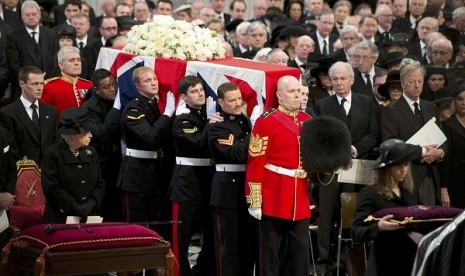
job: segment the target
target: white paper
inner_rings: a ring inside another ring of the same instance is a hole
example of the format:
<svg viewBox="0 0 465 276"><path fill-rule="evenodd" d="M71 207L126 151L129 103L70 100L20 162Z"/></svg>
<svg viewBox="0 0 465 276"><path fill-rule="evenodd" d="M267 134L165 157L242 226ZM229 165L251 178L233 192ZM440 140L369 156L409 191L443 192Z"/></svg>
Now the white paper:
<svg viewBox="0 0 465 276"><path fill-rule="evenodd" d="M0 233L1 233L9 227L9 222L7 214L8 213L4 210L0 210L1 214L0 215Z"/></svg>
<svg viewBox="0 0 465 276"><path fill-rule="evenodd" d="M66 224L76 224L80 223L81 218L78 216L67 216ZM86 223L102 223L103 219L103 217L97 216L88 216L87 219Z"/></svg>
<svg viewBox="0 0 465 276"><path fill-rule="evenodd" d="M436 118L432 117L423 127L408 140L405 142L410 144L422 146L431 145L435 144L439 148L447 139L446 137L439 127L435 124Z"/></svg>
<svg viewBox="0 0 465 276"><path fill-rule="evenodd" d="M338 175L338 182L355 184L366 185L374 185L374 170L368 169L375 161L371 160L353 159L353 163L351 169L341 171Z"/></svg>

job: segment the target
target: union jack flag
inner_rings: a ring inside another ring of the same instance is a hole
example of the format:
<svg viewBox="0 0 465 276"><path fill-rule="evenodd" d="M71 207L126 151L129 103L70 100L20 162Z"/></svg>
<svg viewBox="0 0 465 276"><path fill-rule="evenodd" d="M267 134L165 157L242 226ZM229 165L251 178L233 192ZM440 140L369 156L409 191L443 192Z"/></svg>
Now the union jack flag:
<svg viewBox="0 0 465 276"><path fill-rule="evenodd" d="M122 109L130 101L137 96L137 91L132 81L132 74L135 69L142 66L153 68L159 80L159 108L163 112L166 101L166 94L170 91L174 93L175 97L180 98L177 89L177 85L180 79L187 75L194 75L202 79L207 96L212 96L216 102L217 96L216 92L219 85L226 82L235 83L240 89L247 106L247 113L250 115L255 105L262 105L265 109L277 106L277 99L275 95L278 79L283 76L290 75L300 78L300 70L293 68L241 59L229 58L204 62L198 61L187 61L141 56L125 53L118 49L112 48L101 48L96 69L103 68L109 70L118 80L120 97Z"/></svg>

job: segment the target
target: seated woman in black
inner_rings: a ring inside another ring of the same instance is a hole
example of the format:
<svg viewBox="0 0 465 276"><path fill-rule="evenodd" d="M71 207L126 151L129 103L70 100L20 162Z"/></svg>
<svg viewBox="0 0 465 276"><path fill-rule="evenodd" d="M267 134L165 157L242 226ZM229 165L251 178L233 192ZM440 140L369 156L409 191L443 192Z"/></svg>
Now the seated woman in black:
<svg viewBox="0 0 465 276"><path fill-rule="evenodd" d="M385 216L379 221L363 222L368 216L381 209L417 205L418 201L416 194L413 190L413 182L410 170L410 162L422 149L418 146L410 145L399 139L390 139L383 142L379 147L380 155L371 169L377 169L376 185L363 187L358 196L357 207L351 233L355 242L367 242L374 241L373 247L371 248L366 275L372 276L381 275L394 275L399 276L410 275L416 253L417 245L410 236L415 236L397 223L390 221L392 215Z"/></svg>
<svg viewBox="0 0 465 276"><path fill-rule="evenodd" d="M43 189L47 201L44 213L44 223L65 223L67 216L78 216L82 219L86 220L88 215L98 215L98 210L104 194L105 187L105 183L101 176L98 157L95 149L89 145L92 134L90 132L94 125L89 119L87 107L72 107L63 111L61 115L63 121L59 123L59 129L64 139L46 150L42 166L42 173L41 177Z"/></svg>

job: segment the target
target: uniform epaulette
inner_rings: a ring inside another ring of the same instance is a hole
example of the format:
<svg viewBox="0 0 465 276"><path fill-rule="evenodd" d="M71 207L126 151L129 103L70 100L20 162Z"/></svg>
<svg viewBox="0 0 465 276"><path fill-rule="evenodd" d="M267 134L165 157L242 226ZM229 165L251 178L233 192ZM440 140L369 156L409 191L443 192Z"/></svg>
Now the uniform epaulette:
<svg viewBox="0 0 465 276"><path fill-rule="evenodd" d="M86 82L92 83L92 81L79 77L77 78L83 81L87 81Z"/></svg>
<svg viewBox="0 0 465 276"><path fill-rule="evenodd" d="M54 77L50 78L44 81L45 84L49 83L48 82L61 78L59 77Z"/></svg>
<svg viewBox="0 0 465 276"><path fill-rule="evenodd" d="M268 117L270 115L276 111L278 109L274 108L271 108L267 110L263 113L262 113L261 117L264 118Z"/></svg>

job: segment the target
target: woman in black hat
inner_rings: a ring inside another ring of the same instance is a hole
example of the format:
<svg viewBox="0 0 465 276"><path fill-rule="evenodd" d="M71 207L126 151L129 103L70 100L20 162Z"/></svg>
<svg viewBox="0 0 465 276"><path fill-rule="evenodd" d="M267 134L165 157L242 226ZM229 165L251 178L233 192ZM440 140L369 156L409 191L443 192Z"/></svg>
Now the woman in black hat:
<svg viewBox="0 0 465 276"><path fill-rule="evenodd" d="M457 85L452 88L455 110L455 114L443 122L444 132L447 138L448 146L448 153L445 157L441 169L441 181L447 188L450 199L450 206L458 208L465 208L465 155L465 85L463 82L461 85ZM445 192L442 189L441 192Z"/></svg>
<svg viewBox="0 0 465 276"><path fill-rule="evenodd" d="M88 117L88 112L86 107L71 107L62 112L62 121L59 125L59 130L62 134L63 140L52 146L45 152L45 156L42 164L42 182L43 190L47 200L44 215L44 223L64 223L67 216L78 216L84 220L90 215L97 215L100 203L104 194L104 190L105 183L101 176L99 163L95 149L89 146L93 124Z"/></svg>
<svg viewBox="0 0 465 276"><path fill-rule="evenodd" d="M330 66L336 62L336 60L330 57L321 57L318 62L318 66L312 67L310 71L310 75L315 79L316 83L317 84L309 89L309 97L308 101L307 106L316 111L316 103L317 101L334 94L331 81L328 73Z"/></svg>
<svg viewBox="0 0 465 276"><path fill-rule="evenodd" d="M409 236L411 235L404 227L395 222L391 222L392 215L387 215L378 221L364 222L366 218L381 209L417 205L418 201L413 186L413 182L410 170L410 162L417 156L421 155L421 147L410 145L399 139L388 139L381 144L379 150L380 155L371 168L377 170L376 183L372 186L366 186L359 192L355 217L351 232L354 242L369 242L374 241L369 257L367 270L365 275L375 276L384 275L410 275L414 260L417 246Z"/></svg>
<svg viewBox="0 0 465 276"><path fill-rule="evenodd" d="M437 96L435 95L438 90L444 87L448 86L448 82L446 69L444 67L434 66L426 66L427 75L425 75L425 79L423 91L420 96L420 98L428 101L432 101L436 100Z"/></svg>

